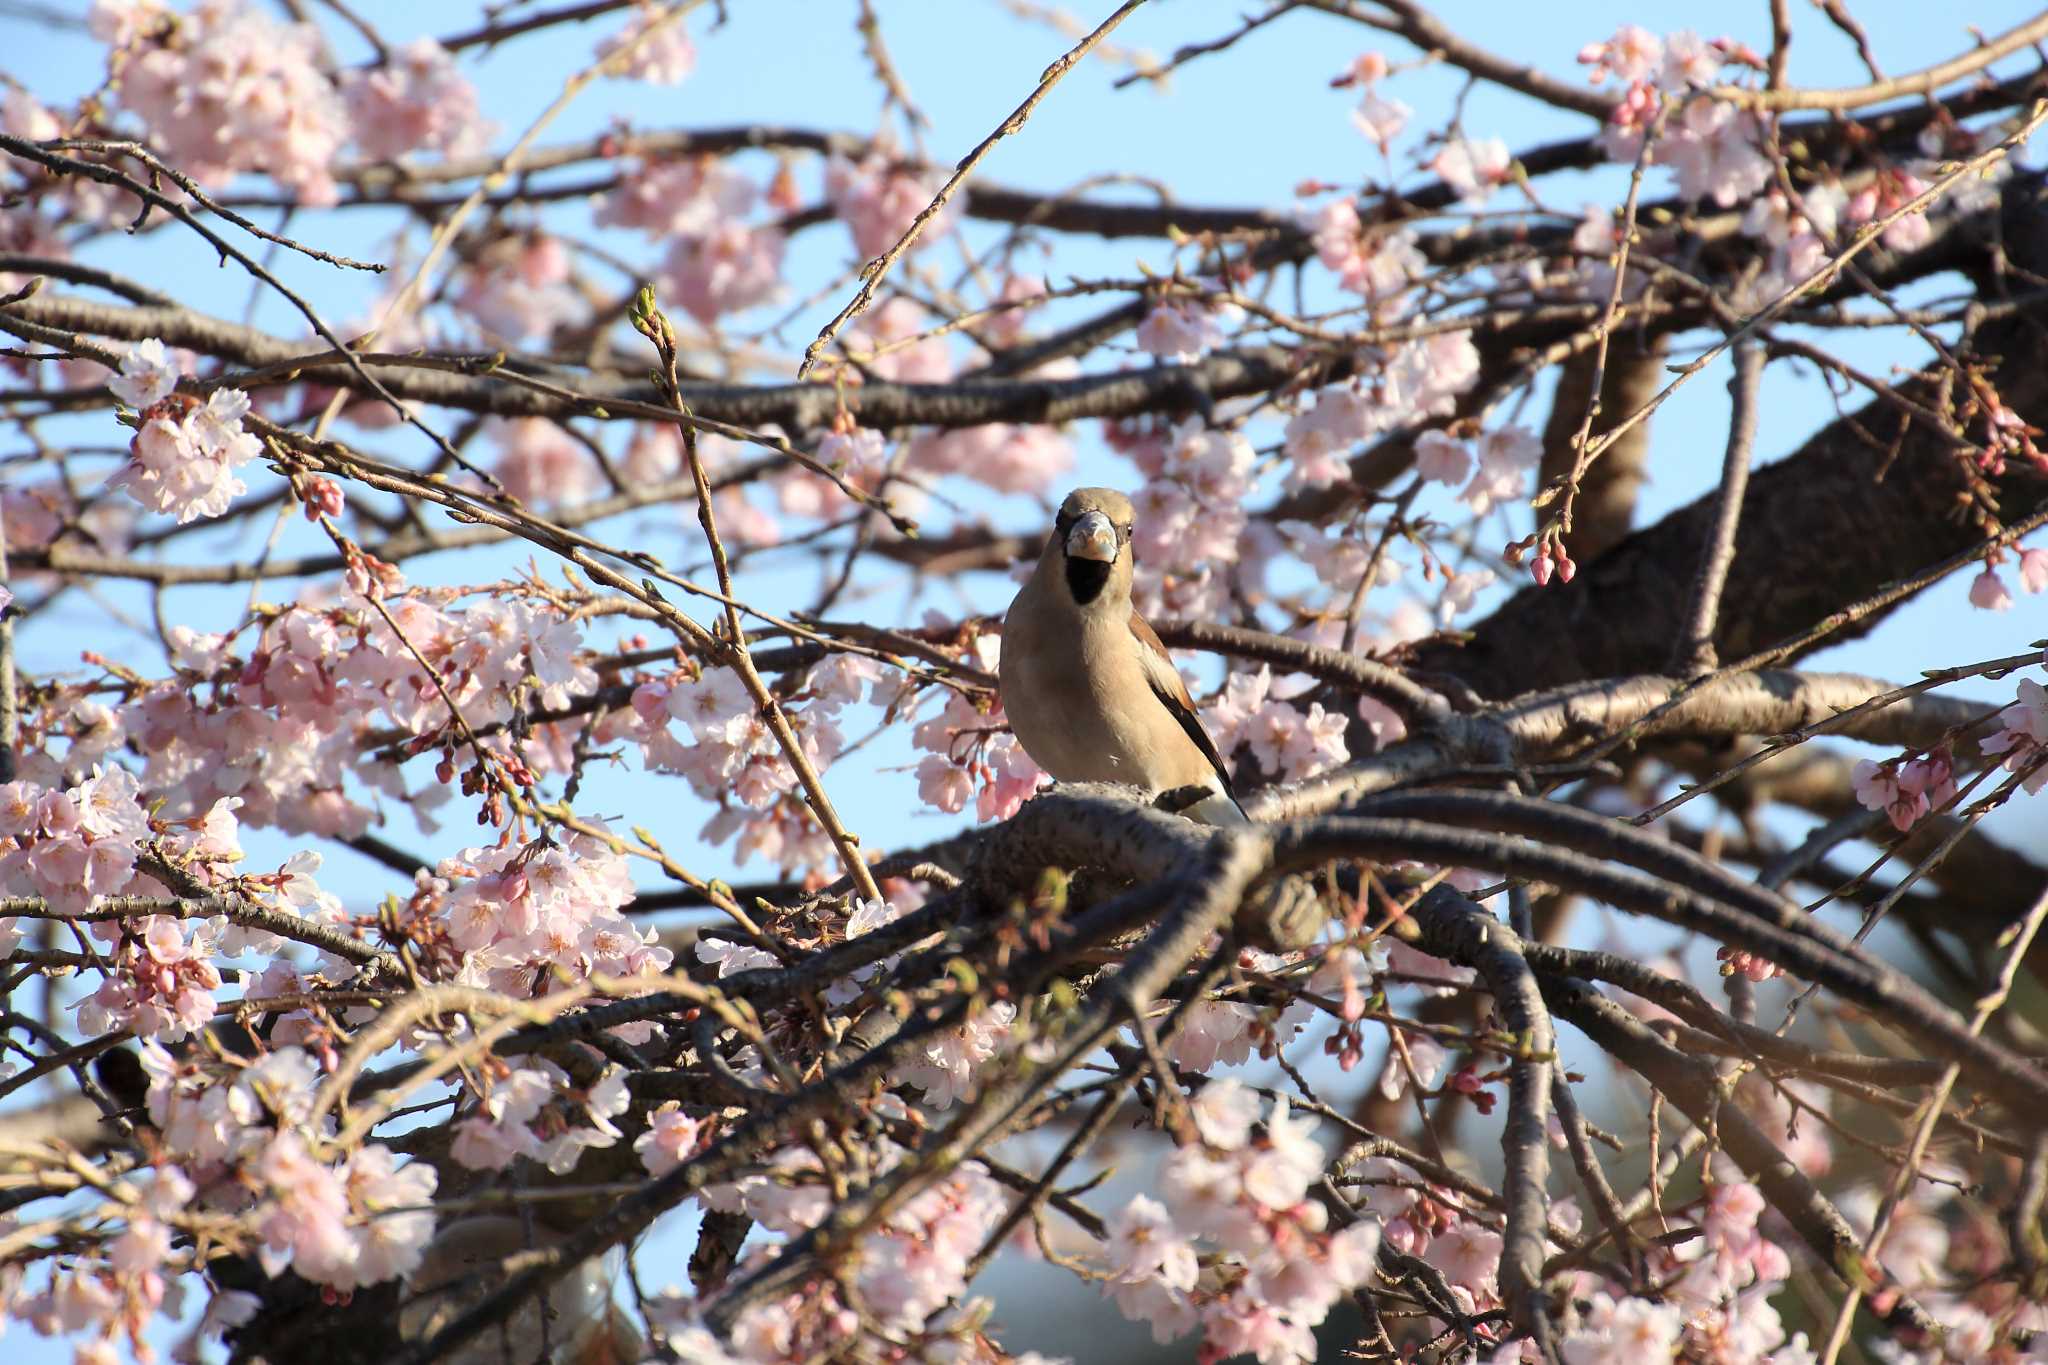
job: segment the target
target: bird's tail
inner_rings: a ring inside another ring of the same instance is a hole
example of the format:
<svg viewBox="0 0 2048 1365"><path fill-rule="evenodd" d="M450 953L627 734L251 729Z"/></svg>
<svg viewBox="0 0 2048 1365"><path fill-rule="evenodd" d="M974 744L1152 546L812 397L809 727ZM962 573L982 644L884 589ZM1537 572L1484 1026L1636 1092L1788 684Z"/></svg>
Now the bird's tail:
<svg viewBox="0 0 2048 1365"><path fill-rule="evenodd" d="M1248 817L1232 796L1226 792L1219 790L1186 808L1183 813L1189 818L1213 826L1247 825L1251 823Z"/></svg>

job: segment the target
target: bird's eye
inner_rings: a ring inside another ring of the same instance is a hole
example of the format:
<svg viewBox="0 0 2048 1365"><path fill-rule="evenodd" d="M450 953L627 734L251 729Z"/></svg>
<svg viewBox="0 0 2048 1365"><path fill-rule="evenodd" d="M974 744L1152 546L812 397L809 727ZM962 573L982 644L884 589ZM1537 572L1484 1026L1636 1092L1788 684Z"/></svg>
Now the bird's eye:
<svg viewBox="0 0 2048 1365"><path fill-rule="evenodd" d="M1127 540L1132 536L1134 529L1134 523L1130 522L1126 522L1118 527L1120 537Z"/></svg>

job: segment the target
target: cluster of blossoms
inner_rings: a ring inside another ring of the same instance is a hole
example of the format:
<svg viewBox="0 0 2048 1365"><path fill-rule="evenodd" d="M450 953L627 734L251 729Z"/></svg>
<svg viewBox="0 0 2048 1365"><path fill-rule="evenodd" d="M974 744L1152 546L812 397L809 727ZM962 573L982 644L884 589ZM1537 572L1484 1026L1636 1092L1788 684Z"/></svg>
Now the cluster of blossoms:
<svg viewBox="0 0 2048 1365"><path fill-rule="evenodd" d="M1203 708L1206 725L1220 752L1229 760L1241 746L1247 748L1269 780L1288 782L1316 775L1347 762L1350 756L1345 735L1349 719L1341 712L1326 711L1320 701L1310 701L1305 712L1294 700L1315 687L1314 679L1300 674L1274 678L1268 665L1255 672L1234 672L1228 678L1222 691Z"/></svg>
<svg viewBox="0 0 2048 1365"><path fill-rule="evenodd" d="M410 805L421 819L449 793L437 782L408 795L398 764L366 755L363 735L389 726L418 736L448 725L450 702L477 728L506 722L533 700L554 708L595 689L596 675L581 657L579 628L551 607L493 597L456 610L418 592L393 597L386 607L397 631L380 615L352 607L300 605L270 614L246 659L233 656L228 638L172 628L174 678L152 686L111 713L94 741L102 746L130 743L144 758L143 783L178 812L202 812L222 797L240 797L243 823L347 837L367 830L375 813L347 788L349 778ZM514 780L569 768L570 736L558 726L541 726L514 749L502 736L485 744L494 762ZM443 762L441 781L453 780L453 764ZM420 665L422 656L434 667L439 683Z"/></svg>
<svg viewBox="0 0 2048 1365"><path fill-rule="evenodd" d="M1390 68L1384 56L1376 52L1368 52L1355 59L1343 74L1332 81L1333 87L1357 86L1361 91L1361 99L1352 116L1354 124L1362 134L1377 145L1383 156L1390 155L1393 142L1406 127L1414 111L1403 102L1379 94L1378 83L1388 75Z"/></svg>
<svg viewBox="0 0 2048 1365"><path fill-rule="evenodd" d="M783 232L771 225L746 222L764 197L751 180L721 160L703 155L644 162L598 203L597 220L602 225L634 228L671 245L656 286L662 298L677 301L696 321L710 328L725 314L740 312L775 299L782 290L781 273L786 241ZM766 199L775 208L794 207L790 197L772 188Z"/></svg>
<svg viewBox="0 0 2048 1365"><path fill-rule="evenodd" d="M109 385L115 395L140 413L140 424L130 447L130 460L108 478L108 486L123 490L148 510L175 516L181 525L202 516L220 516L246 487L234 472L261 453L262 443L241 425L250 408L249 396L238 390L218 387L203 401L173 392L180 375L180 364L159 339L148 339L130 348Z"/></svg>
<svg viewBox="0 0 2048 1365"><path fill-rule="evenodd" d="M1311 233L1320 263L1335 273L1342 289L1364 296L1378 318L1399 317L1410 301L1410 286L1423 276L1427 263L1416 244L1414 229L1375 225L1368 229L1361 220L1355 201L1339 197L1317 210L1302 209L1303 226Z"/></svg>
<svg viewBox="0 0 2048 1365"><path fill-rule="evenodd" d="M830 207L851 231L855 249L863 259L878 257L897 242L934 198L944 178L901 163L887 145L877 145L858 161L836 154L827 163L825 186ZM928 246L952 228L951 210L942 210L925 223L912 249Z"/></svg>
<svg viewBox="0 0 2048 1365"><path fill-rule="evenodd" d="M641 746L649 769L684 776L695 792L718 806L703 835L716 843L738 833L737 851L742 860L758 852L787 870L820 866L832 858L830 840L809 817L796 793L799 780L772 728L736 673L725 667L706 666L644 681L633 691L630 708L608 717L599 728L600 742L623 738ZM845 744L837 719L843 707L881 685L881 666L864 656L841 653L811 668L794 698L782 702L781 711L812 769L824 772Z"/></svg>
<svg viewBox="0 0 2048 1365"><path fill-rule="evenodd" d="M464 954L460 980L524 998L553 979L579 980L593 974L623 977L667 971L673 954L653 942L653 930L637 931L621 911L635 894L625 858L597 836L578 833L561 840L471 848L439 865L433 878L421 877L413 900L418 909L431 904L445 920L447 940Z"/></svg>
<svg viewBox="0 0 2048 1365"><path fill-rule="evenodd" d="M451 158L480 152L493 131L480 114L475 86L457 70L453 57L432 38L422 36L392 50L387 63L344 73L339 86L352 121L355 144L371 159L394 160L416 150L426 149Z"/></svg>
<svg viewBox="0 0 2048 1365"><path fill-rule="evenodd" d="M1276 1100L1256 1138L1262 1107L1256 1092L1228 1078L1209 1082L1190 1103L1192 1130L1161 1169L1161 1201L1140 1194L1109 1221L1106 1290L1127 1317L1147 1321L1161 1343L1202 1327L1205 1359L1250 1353L1263 1362L1309 1361L1317 1355L1312 1331L1340 1298L1372 1277L1382 1234L1379 1222L1362 1219L1332 1233L1325 1205L1308 1194L1325 1169L1326 1153L1313 1135L1314 1120L1292 1116L1284 1099Z"/></svg>
<svg viewBox="0 0 2048 1365"><path fill-rule="evenodd" d="M916 432L902 453L904 474L956 475L1001 492L1044 494L1075 462L1071 443L1047 424L990 423L950 429L934 428ZM847 334L844 350L857 366L848 379L871 377L901 383L943 383L957 377L958 365L946 337L931 335L923 308L900 295L867 312ZM850 450L820 444L818 457L830 464L844 458L855 483L870 491L878 490L885 465L881 433L868 434L844 417L828 435L844 434L866 446L854 460ZM785 483L784 507L804 515L823 515L806 506L810 496L820 497L824 508L837 510L844 494L820 485L813 494ZM914 510L916 490L899 481L889 489L891 499ZM1005 285L1005 297L1028 297L1033 290L1029 281L1015 288ZM1066 372L1043 366L1034 373L1049 378L1072 370L1071 361ZM824 482L807 475L815 486Z"/></svg>
<svg viewBox="0 0 2048 1365"><path fill-rule="evenodd" d="M221 186L243 171L268 174L308 205L330 205L337 199L333 170L340 153L352 143L371 160L392 160L420 150L451 158L477 152L492 130L479 114L476 88L439 44L425 36L395 48L373 67L344 71L334 80L323 70L320 34L311 23L280 24L240 0L204 0L183 14L159 0L93 0L91 31L113 51L119 105L138 119L167 160L204 186ZM600 44L599 56L622 53L610 73L671 84L681 81L695 62L684 24L645 6L625 32ZM54 129L33 127L24 130L44 138L57 135Z"/></svg>
<svg viewBox="0 0 2048 1365"><path fill-rule="evenodd" d="M1292 1042L1314 1015L1308 1006L1297 1000L1275 1014L1235 1000L1204 999L1180 1007L1180 1025L1166 1045L1173 1063L1191 1072L1208 1073L1216 1067L1242 1065L1255 1056L1270 1057ZM1304 979L1308 990L1343 1000L1346 1017L1345 1039L1333 1051L1343 1051L1368 993L1387 964L1384 954L1376 943L1370 957L1354 948L1334 948L1322 953ZM1247 947L1239 950L1237 965L1242 972L1274 976L1300 968L1302 954L1274 954Z"/></svg>
<svg viewBox="0 0 2048 1365"><path fill-rule="evenodd" d="M1868 810L1884 813L1897 831L1908 831L1932 810L1950 803L1957 793L1957 774L1953 752L1944 744L1918 757L1889 761L1859 760L1852 770L1853 791L1859 804ZM2000 766L2021 777L2021 787L2031 795L2048 785L2048 690L2033 678L2022 678L2016 685L2017 699L1998 714L1999 729L1981 741L1980 748L1987 756L2003 756Z"/></svg>
<svg viewBox="0 0 2048 1365"><path fill-rule="evenodd" d="M313 1114L323 1075L320 1063L300 1047L284 1045L249 1063L190 1050L180 1058L148 1041L142 1048L149 1114L199 1192L197 1208L236 1212L251 1190L259 1201L248 1220L260 1239L256 1255L267 1273L275 1275L289 1265L298 1275L342 1292L406 1274L416 1265L432 1232L436 1172L424 1162L398 1166L396 1155L377 1143L360 1147L336 1163L330 1155L332 1117Z"/></svg>
<svg viewBox="0 0 2048 1365"><path fill-rule="evenodd" d="M999 492L1042 494L1075 465L1072 444L1052 427L1041 424L989 423L950 430L921 433L912 443L906 466L910 471L963 476Z"/></svg>
<svg viewBox="0 0 2048 1365"><path fill-rule="evenodd" d="M1288 487L1326 486L1349 476L1344 455L1365 440L1453 412L1456 399L1478 380L1479 358L1468 332L1441 333L1391 349L1363 378L1316 391L1313 404L1290 419L1284 432L1285 448L1292 465Z"/></svg>
<svg viewBox="0 0 2048 1365"><path fill-rule="evenodd" d="M508 494L533 507L572 505L596 494L605 486L602 471L587 449L556 424L543 418L489 418L482 433L499 452L490 472Z"/></svg>
<svg viewBox="0 0 2048 1365"><path fill-rule="evenodd" d="M1892 1340L1876 1343L1871 1354L1886 1365L2037 1365L2048 1360L2048 1305L2026 1297L2000 1272L2011 1265L2009 1227L1989 1201L1976 1197L1965 1172L1934 1156L1923 1165L1919 1178L1896 1206L1873 1252L1886 1286L1880 1293L1906 1292L1944 1329L1940 1342L1908 1346ZM1838 1203L1844 1218L1866 1244L1884 1199L1878 1189L1864 1183L1845 1192Z"/></svg>
<svg viewBox="0 0 2048 1365"><path fill-rule="evenodd" d="M169 161L203 185L222 186L240 172L263 172L293 190L302 203L322 206L336 201L331 165L350 138L348 110L338 91L320 68L320 35L310 24L282 24L234 0L204 0L188 14L178 14L156 0L96 0L90 16L94 34L113 47L121 105L137 117Z"/></svg>
<svg viewBox="0 0 2048 1365"><path fill-rule="evenodd" d="M567 1072L547 1059L534 1059L513 1067L497 1067L504 1073L490 1080L473 1113L456 1123L449 1156L464 1166L479 1170L504 1170L520 1157L536 1161L558 1175L573 1171L585 1149L611 1147L623 1134L612 1120L631 1105L624 1070L612 1065L586 1086L577 1086Z"/></svg>
<svg viewBox="0 0 2048 1365"><path fill-rule="evenodd" d="M958 812L974 800L979 821L1008 820L1038 788L1045 775L1010 733L999 700L976 700L960 692L947 691L941 712L921 721L912 731L912 743L924 752L915 770L920 796L928 805L949 813ZM998 668L1002 637L984 632L971 642L968 661L992 673Z"/></svg>
<svg viewBox="0 0 2048 1365"><path fill-rule="evenodd" d="M1513 178L1513 160L1505 141L1499 137L1476 140L1453 136L1427 165L1458 195L1460 203L1471 208L1481 208L1491 196L1493 190Z"/></svg>
<svg viewBox="0 0 2048 1365"><path fill-rule="evenodd" d="M998 1357L961 1353L961 1342L928 1355L919 1348L961 1334L966 1325L986 1316L987 1304L978 1301L945 1311L965 1291L969 1266L1008 1209L1012 1197L977 1163L969 1162L905 1202L852 1249L842 1282L827 1280L786 1296L754 1303L738 1314L722 1346L693 1325L697 1304L683 1299L664 1306L658 1315L687 1359L716 1362L779 1362L848 1354L870 1332L880 1333L894 1359L992 1360ZM754 1174L706 1190L701 1199L709 1209L745 1213L767 1232L794 1239L820 1223L833 1209L831 1178L815 1154L805 1147L788 1147L771 1155ZM876 1178L900 1167L908 1153L895 1142L883 1138L862 1153L865 1169ZM904 1119L908 1114L895 1100L884 1100L882 1118ZM766 1248L752 1253L734 1272L739 1276L770 1253ZM842 1283L862 1310L856 1314L840 1291ZM689 1125L681 1119L671 1124L678 1133ZM917 1345L900 1355L905 1340Z"/></svg>
<svg viewBox="0 0 2048 1365"><path fill-rule="evenodd" d="M105 897L121 895L164 897L172 893L159 880L136 869L146 843L202 884L218 884L241 857L234 800L216 801L202 818L177 824L151 818L136 780L123 768L108 766L65 788L20 779L0 787L0 892L42 897L54 914L83 915L95 909ZM212 1020L221 977L212 960L222 949L247 946L222 917L188 921L163 914L92 922L89 931L109 949L98 957L103 984L80 1005L80 1026L93 1035L124 1027L144 1036L181 1037ZM10 950L20 937L16 920L0 920L0 950Z"/></svg>
<svg viewBox="0 0 2048 1365"><path fill-rule="evenodd" d="M1650 150L1651 163L1672 169L1681 197L1728 207L1749 200L1741 230L1772 249L1767 268L1741 285L1734 301L1743 308L1758 308L1801 284L1823 265L1843 232L1886 219L1881 242L1895 252L1910 252L1929 244L1933 229L1923 208L1903 211L1929 189L1944 164L1981 150L1992 133L1945 125L1922 132L1917 160L1879 167L1853 189L1826 175L1791 194L1773 184L1773 167L1756 113L1708 93L1726 66L1762 68L1762 60L1746 46L1726 38L1707 41L1687 29L1659 37L1631 24L1606 41L1589 45L1579 54L1597 84L1611 76L1626 87L1601 138L1613 158L1632 162L1661 109L1666 111L1664 127ZM1996 198L1996 182L2011 172L2001 161L1984 178L1958 184L1951 197L1958 211L1969 211ZM1574 240L1575 249L1605 255L1613 246L1612 224L1602 221ZM1592 293L1604 296L1612 277L1596 267L1587 272Z"/></svg>
<svg viewBox="0 0 2048 1365"><path fill-rule="evenodd" d="M9 1315L25 1321L38 1335L48 1337L92 1333L77 1343L73 1357L77 1365L116 1365L121 1359L153 1360L155 1350L147 1334L160 1313L177 1311L183 1300L182 1274L193 1268L191 1255L173 1250L173 1232L185 1219L196 1188L180 1167L165 1164L112 1184L125 1212L121 1229L104 1243L104 1258L80 1258L63 1268L53 1268L46 1285L33 1293L23 1291L19 1269L0 1276ZM198 1340L248 1318L258 1304L254 1295L236 1291L218 1292L176 1358L198 1360Z"/></svg>
<svg viewBox="0 0 2048 1365"><path fill-rule="evenodd" d="M485 340L495 345L513 345L550 336L557 328L580 319L585 311L583 301L571 284L572 265L567 246L557 237L539 230L502 236L474 252L466 262L462 285L454 300L457 307L478 325Z"/></svg>
<svg viewBox="0 0 2048 1365"><path fill-rule="evenodd" d="M859 427L844 417L820 438L815 452L818 462L838 475L847 487L872 495L884 493L889 477L889 444L884 434L871 428ZM831 478L805 470L793 470L777 483L778 504L786 513L824 521L847 515L857 507L856 500Z"/></svg>
<svg viewBox="0 0 2048 1365"><path fill-rule="evenodd" d="M609 76L663 85L679 85L695 69L696 51L678 14L672 8L659 6L648 0L641 0L634 18L624 31L599 43L596 54L607 61L605 73Z"/></svg>
<svg viewBox="0 0 2048 1365"><path fill-rule="evenodd" d="M1952 754L1945 746L1901 763L1880 763L1861 759L1851 772L1855 798L1865 809L1884 812L1894 827L1902 832L1910 829L1934 807L1946 804L1956 793L1956 776Z"/></svg>
<svg viewBox="0 0 2048 1365"><path fill-rule="evenodd" d="M1169 427L1146 429L1116 424L1106 431L1112 445L1130 458L1147 478L1133 500L1137 520L1132 544L1138 568L1133 597L1140 611L1151 617L1219 615L1228 599L1229 574L1237 562L1247 523L1246 501L1252 489L1257 453L1242 431L1210 428L1197 417Z"/></svg>
<svg viewBox="0 0 2048 1365"><path fill-rule="evenodd" d="M1813 1358L1803 1333L1790 1340L1772 1300L1783 1288L1792 1268L1788 1255L1758 1226L1767 1206L1761 1193L1731 1169L1722 1169L1698 1201L1685 1210L1700 1236L1651 1251L1646 1273L1660 1291L1657 1302L1627 1296L1618 1285L1595 1286L1593 1276L1582 1274L1576 1291L1591 1304L1578 1329L1562 1342L1563 1357L1573 1365L1631 1365L1677 1347L1693 1358L1757 1362L1761 1365L1809 1365Z"/></svg>
<svg viewBox="0 0 2048 1365"><path fill-rule="evenodd" d="M1602 144L1613 159L1633 162L1666 99L1684 103L1669 115L1651 154L1652 163L1672 168L1684 199L1708 198L1725 208L1760 191L1771 181L1771 163L1762 151L1761 127L1754 113L1727 102L1703 97L1728 63L1762 66L1753 52L1729 39L1704 40L1688 29L1674 32L1661 39L1637 26L1627 25L1606 42L1590 44L1578 54L1596 84L1612 77L1625 87L1602 135Z"/></svg>
<svg viewBox="0 0 2048 1365"><path fill-rule="evenodd" d="M1969 591L1969 601L1973 606L1983 610L2000 611L2009 610L2014 600L2002 577L1993 565L1988 565L1972 579ZM2018 555L2019 579L2022 590L2030 595L2048 591L2048 549L2038 548L2022 550Z"/></svg>
<svg viewBox="0 0 2048 1365"><path fill-rule="evenodd" d="M2022 679L2017 686L2017 700L1999 714L2000 732L1982 741L1980 747L1986 754L2003 754L2002 767L2016 774L2025 773L2021 786L2030 794L2038 794L2048 782L2048 689L2034 679Z"/></svg>
<svg viewBox="0 0 2048 1365"><path fill-rule="evenodd" d="M1199 297L1174 297L1157 302L1135 330L1134 340L1139 349L1162 360L1187 363L1224 344L1226 327L1242 319L1242 308L1228 302L1215 302Z"/></svg>
<svg viewBox="0 0 2048 1365"><path fill-rule="evenodd" d="M1482 434L1474 443L1460 440L1437 428L1420 434L1415 445L1417 473L1424 479L1454 487L1465 485L1458 496L1477 515L1483 516L1496 507L1512 505L1526 494L1528 477L1541 464L1542 441L1526 428L1510 425Z"/></svg>

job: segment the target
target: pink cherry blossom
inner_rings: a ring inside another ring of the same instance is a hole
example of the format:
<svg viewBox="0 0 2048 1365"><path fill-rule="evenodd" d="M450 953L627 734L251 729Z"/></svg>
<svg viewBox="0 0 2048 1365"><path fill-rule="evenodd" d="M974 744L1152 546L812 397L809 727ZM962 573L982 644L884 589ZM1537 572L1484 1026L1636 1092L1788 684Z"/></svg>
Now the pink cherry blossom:
<svg viewBox="0 0 2048 1365"><path fill-rule="evenodd" d="M697 1145L704 1126L675 1108L664 1108L649 1116L649 1128L635 1140L634 1146L650 1176L661 1176L678 1167L689 1157Z"/></svg>
<svg viewBox="0 0 2048 1365"><path fill-rule="evenodd" d="M123 490L149 510L174 515L181 524L203 516L220 516L247 487L233 473L261 453L261 442L241 426L250 406L247 395L236 389L215 388L203 405L190 401L155 409L131 441L129 462L109 477L107 486Z"/></svg>
<svg viewBox="0 0 2048 1365"><path fill-rule="evenodd" d="M1398 138L1412 116L1413 110L1403 102L1383 96L1369 87L1363 93L1359 103L1352 112L1353 125L1380 149L1383 155L1390 152L1393 141Z"/></svg>
<svg viewBox="0 0 2048 1365"><path fill-rule="evenodd" d="M545 232L507 236L489 244L469 262L456 305L479 325L488 336L510 345L550 335L556 328L580 318L585 310L582 300L569 283L571 271L568 251L562 240Z"/></svg>
<svg viewBox="0 0 2048 1365"><path fill-rule="evenodd" d="M571 502L593 495L603 486L602 474L589 451L554 423L538 418L497 418L487 422L485 435L494 442L500 453L492 471L509 494L535 506Z"/></svg>
<svg viewBox="0 0 2048 1365"><path fill-rule="evenodd" d="M864 258L878 257L896 243L935 196L943 179L897 162L888 148L878 148L858 163L835 155L826 167L826 195L838 217L850 227L856 251ZM912 248L927 246L951 228L951 210L943 210L925 224Z"/></svg>
<svg viewBox="0 0 2048 1365"><path fill-rule="evenodd" d="M262 171L294 191L302 204L323 205L335 200L330 165L350 134L347 110L333 85L320 70L320 38L311 24L281 24L235 0L205 0L171 26L153 21L154 4L132 0L95 0L93 26L116 43L121 79L115 88L122 106L137 117L171 162L203 184L219 187L241 171Z"/></svg>
<svg viewBox="0 0 2048 1365"><path fill-rule="evenodd" d="M1473 457L1466 443L1450 436L1440 430L1432 429L1422 433L1415 441L1416 470L1425 479L1453 486L1466 482L1473 468Z"/></svg>
<svg viewBox="0 0 2048 1365"><path fill-rule="evenodd" d="M662 294L673 298L700 322L710 327L725 314L744 311L776 299L782 291L781 274L785 241L780 231L767 227L752 228L728 223L700 235L678 237L670 252L662 279Z"/></svg>
<svg viewBox="0 0 2048 1365"><path fill-rule="evenodd" d="M1133 337L1139 349L1163 360L1188 362L1223 344L1224 337L1215 317L1201 300L1178 298L1157 302L1138 326Z"/></svg>
<svg viewBox="0 0 2048 1365"><path fill-rule="evenodd" d="M1633 1297L1617 1300L1604 1293L1596 1294L1583 1329L1565 1336L1559 1351L1568 1365L1640 1365L1646 1361L1671 1359L1678 1347L1683 1321L1676 1308Z"/></svg>
<svg viewBox="0 0 2048 1365"><path fill-rule="evenodd" d="M412 151L426 149L451 158L480 151L491 130L480 114L475 86L457 70L453 57L431 37L419 37L391 51L386 61L374 67L345 72L339 85L353 123L353 136L365 155L375 160L394 160Z"/></svg>
<svg viewBox="0 0 2048 1365"><path fill-rule="evenodd" d="M1285 429L1285 447L1292 463L1288 478L1288 488L1328 486L1349 476L1347 457L1355 446L1383 428L1382 416L1366 393L1354 385L1335 385L1317 392L1313 405L1290 419Z"/></svg>
<svg viewBox="0 0 2048 1365"><path fill-rule="evenodd" d="M1364 228L1355 203L1348 199L1337 199L1326 205L1307 221L1321 264L1337 273L1342 287L1378 303L1391 302L1422 274L1426 264L1415 244L1415 234L1409 229Z"/></svg>
<svg viewBox="0 0 2048 1365"><path fill-rule="evenodd" d="M922 1090L926 1102L936 1108L946 1108L976 1093L975 1071L1001 1049L1002 1041L1016 1017L1015 1007L1007 1002L995 1002L964 1023L924 1042L893 1074L899 1081Z"/></svg>
<svg viewBox="0 0 2048 1365"><path fill-rule="evenodd" d="M119 374L109 382L109 387L121 400L139 411L150 408L172 392L180 376L180 368L160 339L151 338L132 345L123 357Z"/></svg>
<svg viewBox="0 0 2048 1365"><path fill-rule="evenodd" d="M1623 25L1608 42L1586 45L1578 54L1577 61L1590 67L1589 80L1599 84L1611 76L1623 84L1646 80L1655 72L1664 59L1663 45L1654 35L1638 25Z"/></svg>
<svg viewBox="0 0 2048 1365"><path fill-rule="evenodd" d="M1484 204L1494 188L1511 179L1512 159L1504 139L1491 138L1474 141L1459 137L1446 142L1428 167L1441 177L1466 205L1475 207Z"/></svg>
<svg viewBox="0 0 2048 1365"><path fill-rule="evenodd" d="M1972 579L1969 590L1969 600L1971 605L1983 610L2003 612L2010 609L2014 600L2001 575L1993 568L1988 566Z"/></svg>
<svg viewBox="0 0 2048 1365"><path fill-rule="evenodd" d="M2037 594L2048 590L2048 549L2034 548L2022 551L2019 556L2019 577L2023 591L2029 594Z"/></svg>
<svg viewBox="0 0 2048 1365"><path fill-rule="evenodd" d="M696 54L681 17L672 6L658 6L649 0L642 0L634 19L622 32L599 43L596 55L606 61L605 74L614 78L639 80L658 85L679 85L694 70Z"/></svg>

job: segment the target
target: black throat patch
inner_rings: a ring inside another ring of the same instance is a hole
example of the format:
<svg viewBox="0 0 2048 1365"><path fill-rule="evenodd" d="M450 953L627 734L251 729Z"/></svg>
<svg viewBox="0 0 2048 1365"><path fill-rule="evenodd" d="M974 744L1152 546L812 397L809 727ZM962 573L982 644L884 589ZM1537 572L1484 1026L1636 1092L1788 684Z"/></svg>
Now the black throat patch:
<svg viewBox="0 0 2048 1365"><path fill-rule="evenodd" d="M1071 556L1066 556L1066 580L1074 600L1079 604L1085 606L1093 602L1102 592L1108 581L1114 563Z"/></svg>

